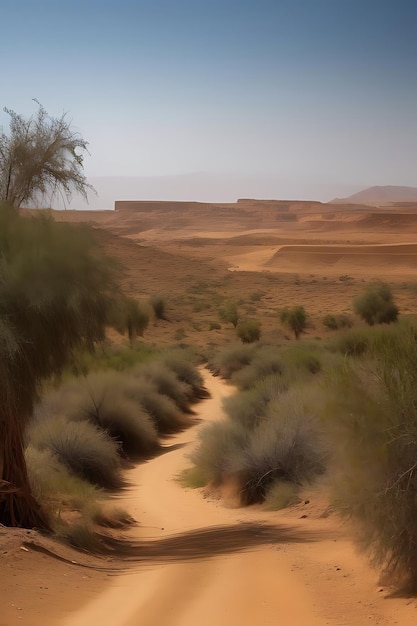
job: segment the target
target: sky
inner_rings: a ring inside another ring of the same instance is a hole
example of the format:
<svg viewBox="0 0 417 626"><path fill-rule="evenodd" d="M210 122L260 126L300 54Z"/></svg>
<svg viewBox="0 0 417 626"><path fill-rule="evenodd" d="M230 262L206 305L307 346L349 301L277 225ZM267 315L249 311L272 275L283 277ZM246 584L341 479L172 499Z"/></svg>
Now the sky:
<svg viewBox="0 0 417 626"><path fill-rule="evenodd" d="M163 178L179 175L179 197L182 177L186 186L192 174L212 182L213 190L193 188L197 201L215 198L217 177L235 182L222 192L240 197L239 183L256 181L256 195L324 199L373 185L417 185L417 0L59 0L0 0L0 19L2 24L0 104L28 117L36 111L35 97L55 117L66 111L73 126L90 144L84 167L88 177L158 177L160 197L164 194ZM8 116L0 110L0 123L7 132Z"/></svg>

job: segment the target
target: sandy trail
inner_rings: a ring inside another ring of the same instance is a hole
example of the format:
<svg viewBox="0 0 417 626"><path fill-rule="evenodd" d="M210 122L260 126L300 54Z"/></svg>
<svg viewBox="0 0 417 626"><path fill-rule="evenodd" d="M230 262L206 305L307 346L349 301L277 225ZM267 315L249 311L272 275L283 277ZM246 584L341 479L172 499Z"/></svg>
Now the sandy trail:
<svg viewBox="0 0 417 626"><path fill-rule="evenodd" d="M187 456L204 421L218 419L222 414L222 398L232 390L220 380L207 375L207 385L213 397L197 406L202 423L172 438L164 454L131 470L129 478L133 487L123 496L123 504L140 522L140 526L132 531L132 539L153 540L149 558L129 572L115 577L113 583L91 603L62 622L61 626L138 626L266 626L280 624L291 626L360 626L366 624L415 624L417 617L416 601L402 598L386 599L386 593L377 586L377 576L355 552L351 542L340 529L337 521L308 515L301 518L300 509L271 514L259 508L226 508L211 496L202 497L201 490L183 489L174 478L189 464ZM260 525L264 521L270 526L264 531Z"/></svg>

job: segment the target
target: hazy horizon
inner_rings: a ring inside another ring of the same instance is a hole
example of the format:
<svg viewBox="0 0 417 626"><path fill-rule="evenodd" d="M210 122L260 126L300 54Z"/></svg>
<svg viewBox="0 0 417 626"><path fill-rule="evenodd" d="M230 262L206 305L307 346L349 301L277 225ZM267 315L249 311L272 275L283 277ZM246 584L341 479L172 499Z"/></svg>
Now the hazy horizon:
<svg viewBox="0 0 417 626"><path fill-rule="evenodd" d="M153 180L144 185L144 195L157 193L155 177L176 178L176 182L164 180L161 199L189 199L190 188L178 188L181 177L186 186L197 173L203 178L200 187L192 187L197 201L233 201L245 195L267 197L327 200L375 185L417 186L417 39L414 32L417 21L417 4L412 0L395 3L390 0L316 0L279 0L213 0L209 3L198 0L127 0L39 1L24 0L2 6L1 15L4 26L0 47L6 60L2 73L2 104L28 117L36 111L35 97L54 117L66 110L75 127L89 143L90 154L84 159L87 177L139 177ZM8 128L8 115L0 111L0 125ZM207 189L208 180L217 180L218 189ZM170 188L177 196L167 198Z"/></svg>

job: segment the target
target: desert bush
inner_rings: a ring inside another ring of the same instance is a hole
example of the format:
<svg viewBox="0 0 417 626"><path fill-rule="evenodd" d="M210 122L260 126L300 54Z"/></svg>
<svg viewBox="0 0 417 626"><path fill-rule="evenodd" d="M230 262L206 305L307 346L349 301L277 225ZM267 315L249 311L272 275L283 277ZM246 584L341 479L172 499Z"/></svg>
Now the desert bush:
<svg viewBox="0 0 417 626"><path fill-rule="evenodd" d="M167 352L162 355L161 358L163 362L170 370L174 372L179 381L184 383L192 389L194 399L202 399L208 397L208 393L204 386L204 379L197 367L199 359L194 353L189 350L181 350L175 349Z"/></svg>
<svg viewBox="0 0 417 626"><path fill-rule="evenodd" d="M159 444L155 425L151 417L143 407L136 401L130 398L126 390L131 388L132 380L131 376L115 372L106 371L89 374L86 378L72 380L46 396L35 412L35 417L39 420L63 414L69 421L78 421L87 420L110 435L120 446L120 450L125 456L134 458L146 455L156 450Z"/></svg>
<svg viewBox="0 0 417 626"><path fill-rule="evenodd" d="M303 306L298 305L292 308L285 308L281 311L280 316L281 321L287 325L294 333L295 338L298 339L300 334L304 332L307 325L307 314Z"/></svg>
<svg viewBox="0 0 417 626"><path fill-rule="evenodd" d="M303 341L303 344L292 344L282 349L280 353L286 375L288 379L301 381L305 376L305 374L317 374L323 369L324 351L319 349L317 345L305 344Z"/></svg>
<svg viewBox="0 0 417 626"><path fill-rule="evenodd" d="M242 425L248 430L252 430L259 425L260 421L265 418L268 405L271 401L279 396L286 388L285 384L282 378L278 373L274 375L270 375L254 382L250 387L240 392L227 397L223 401L223 406L226 413L232 421L236 421Z"/></svg>
<svg viewBox="0 0 417 626"><path fill-rule="evenodd" d="M178 408L174 401L169 397L159 393L155 384L151 381L142 376L140 371L125 380L124 387L124 391L127 397L133 400L141 406L151 417L159 434L165 434L174 432L189 425L189 421Z"/></svg>
<svg viewBox="0 0 417 626"><path fill-rule="evenodd" d="M235 329L239 321L239 315L238 306L236 302L229 302L223 307L219 309L219 315L221 320L227 323L231 323Z"/></svg>
<svg viewBox="0 0 417 626"><path fill-rule="evenodd" d="M209 366L215 375L219 375L226 379L230 379L232 375L243 367L251 362L256 349L253 345L237 343L217 353L210 359Z"/></svg>
<svg viewBox="0 0 417 626"><path fill-rule="evenodd" d="M219 330L221 329L221 325L217 322L210 322L209 326L209 330Z"/></svg>
<svg viewBox="0 0 417 626"><path fill-rule="evenodd" d="M52 520L67 508L81 511L93 501L99 500L102 494L95 486L75 475L47 448L41 450L30 444L25 451L25 455L31 487L35 496L43 505Z"/></svg>
<svg viewBox="0 0 417 626"><path fill-rule="evenodd" d="M390 579L398 584L406 582L415 590L417 586L417 554L415 550L417 539L417 518L416 514L417 486L416 462L417 456L417 330L402 325L394 331L376 335L369 352L368 359L360 364L346 362L343 368L332 381L332 401L329 407L335 451L335 501L343 512L354 517L360 524L362 545L369 551L375 564L379 565Z"/></svg>
<svg viewBox="0 0 417 626"><path fill-rule="evenodd" d="M279 394L270 387L271 397L263 397L263 403L257 404L259 398L250 394L242 394L252 402L252 411L245 412L244 400L234 406L232 401L228 400L227 412L234 412L234 417L211 425L202 432L200 445L191 457L200 476L204 477L205 481L217 484L230 481L237 485L243 505L263 501L272 484L277 481L288 482L299 486L314 479L326 469L326 450L318 425L315 402L310 409L299 389ZM255 419L255 411L259 411L259 419Z"/></svg>
<svg viewBox="0 0 417 626"><path fill-rule="evenodd" d="M160 394L168 397L173 400L179 409L184 412L191 412L190 405L194 395L194 391L190 384L179 379L173 370L168 367L163 361L158 360L148 364L146 367L142 367L137 370L144 378L149 380L153 383Z"/></svg>
<svg viewBox="0 0 417 626"><path fill-rule="evenodd" d="M246 319L238 321L236 328L237 335L243 343L254 343L260 339L261 331L261 325L259 321L252 319Z"/></svg>
<svg viewBox="0 0 417 626"><path fill-rule="evenodd" d="M156 319L162 320L166 320L166 315L167 303L165 297L161 295L156 294L151 297L149 301L154 313Z"/></svg>
<svg viewBox="0 0 417 626"><path fill-rule="evenodd" d="M211 483L218 485L225 481L228 477L232 477L236 474L238 467L236 460L242 449L244 449L250 436L250 432L240 424L226 420L222 420L208 425L199 434L199 444L195 450L190 454L190 459L195 466L199 476L205 484Z"/></svg>
<svg viewBox="0 0 417 626"><path fill-rule="evenodd" d="M246 504L263 501L272 484L277 480L292 483L299 486L312 481L326 469L326 454L316 420L309 407L305 405L298 391L290 390L278 399L269 403L265 419L253 433L249 440L248 445L239 456L238 463L242 483L241 494L242 502Z"/></svg>
<svg viewBox="0 0 417 626"><path fill-rule="evenodd" d="M40 450L48 450L73 473L95 485L107 488L117 488L122 486L123 482L121 476L121 464L118 444L104 431L85 421L73 422L59 416L52 419L32 423L29 429L29 438L31 445Z"/></svg>
<svg viewBox="0 0 417 626"><path fill-rule="evenodd" d="M233 383L237 385L241 389L248 389L260 379L264 378L271 375L282 375L284 371L284 367L282 358L279 349L267 346L262 346L254 352L250 363L244 366L239 370L233 374L232 379Z"/></svg>
<svg viewBox="0 0 417 626"><path fill-rule="evenodd" d="M394 303L392 291L386 283L381 282L377 282L368 286L366 290L355 299L353 303L353 307L356 314L360 316L368 325L372 326L376 324L397 322L399 312L398 307Z"/></svg>
<svg viewBox="0 0 417 626"><path fill-rule="evenodd" d="M329 329L334 330L346 328L350 328L354 325L351 317L345 314L327 314L323 319L323 325Z"/></svg>

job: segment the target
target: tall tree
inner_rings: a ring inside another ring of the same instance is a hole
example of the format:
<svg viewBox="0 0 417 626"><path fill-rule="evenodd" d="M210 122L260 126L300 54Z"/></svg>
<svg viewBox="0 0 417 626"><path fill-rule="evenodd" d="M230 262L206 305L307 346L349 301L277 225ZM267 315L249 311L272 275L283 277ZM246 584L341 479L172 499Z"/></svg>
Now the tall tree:
<svg viewBox="0 0 417 626"><path fill-rule="evenodd" d="M0 133L0 199L17 208L35 202L39 202L42 196L64 195L69 201L73 192L79 193L86 199L88 190L94 190L88 183L83 170L83 156L87 149L88 144L79 133L73 130L65 112L58 118L51 117L40 103L36 101L38 105L37 113L27 119L7 108L3 109L10 116L10 130L8 134L4 132Z"/></svg>
<svg viewBox="0 0 417 626"><path fill-rule="evenodd" d="M10 207L0 204L0 392L2 399L0 406L0 522L5 525L45 528L48 524L30 491L23 451L24 426L31 413L42 384L49 377L59 375L78 349L94 349L95 343L103 339L110 309L117 293L112 266L100 253L94 242L89 228L54 222L49 216L22 217Z"/></svg>

